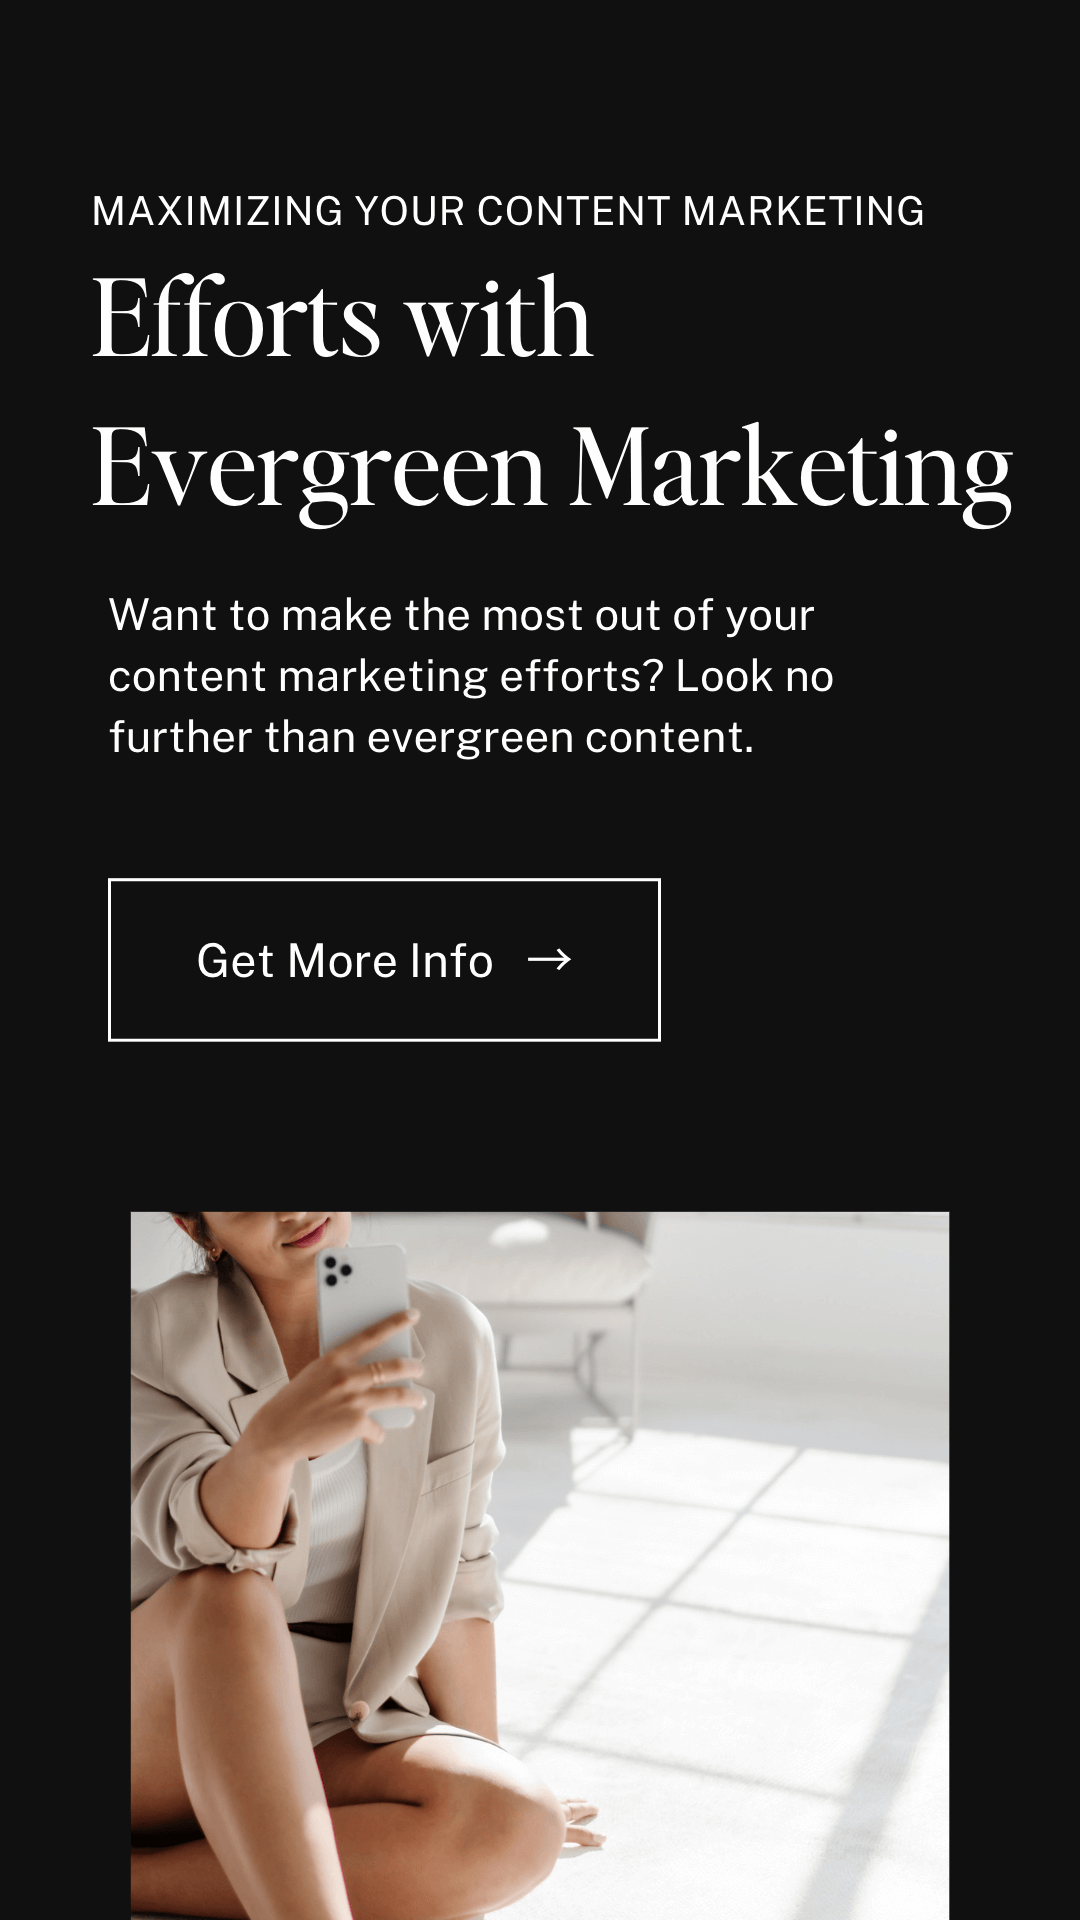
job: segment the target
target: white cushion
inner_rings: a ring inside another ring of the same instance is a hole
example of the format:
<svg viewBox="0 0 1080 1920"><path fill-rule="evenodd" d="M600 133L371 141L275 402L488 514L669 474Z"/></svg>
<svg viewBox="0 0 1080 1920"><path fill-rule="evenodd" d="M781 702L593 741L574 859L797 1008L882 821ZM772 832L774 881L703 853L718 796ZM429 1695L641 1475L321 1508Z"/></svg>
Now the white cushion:
<svg viewBox="0 0 1080 1920"><path fill-rule="evenodd" d="M652 1266L639 1244L628 1235L603 1228L589 1230L584 1224L557 1213L465 1212L413 1212L409 1213L353 1213L352 1245L393 1240L405 1247L410 1276L447 1285L477 1304L619 1304L635 1297Z"/></svg>

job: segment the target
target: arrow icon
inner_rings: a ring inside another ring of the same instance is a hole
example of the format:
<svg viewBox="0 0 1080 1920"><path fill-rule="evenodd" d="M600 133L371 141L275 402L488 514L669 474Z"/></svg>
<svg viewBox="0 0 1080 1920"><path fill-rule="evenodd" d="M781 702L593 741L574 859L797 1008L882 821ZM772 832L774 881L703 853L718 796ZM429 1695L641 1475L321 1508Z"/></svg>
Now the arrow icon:
<svg viewBox="0 0 1080 1920"><path fill-rule="evenodd" d="M560 947L555 955L547 956L528 956L529 962L538 961L543 962L547 961L556 962L557 966L556 970L560 970L569 962L570 958Z"/></svg>

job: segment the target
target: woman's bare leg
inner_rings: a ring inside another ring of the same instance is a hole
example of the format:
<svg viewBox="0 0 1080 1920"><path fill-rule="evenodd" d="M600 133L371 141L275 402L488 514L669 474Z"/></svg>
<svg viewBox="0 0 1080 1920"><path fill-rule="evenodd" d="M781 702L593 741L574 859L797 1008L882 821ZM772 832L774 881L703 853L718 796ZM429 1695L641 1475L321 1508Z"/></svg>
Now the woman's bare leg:
<svg viewBox="0 0 1080 1920"><path fill-rule="evenodd" d="M206 1903L156 1909L264 1920L352 1920L323 1786L309 1739L291 1642L278 1594L263 1574L209 1568L175 1578L133 1614L132 1835L170 1829L189 1832L195 1822L207 1838L198 1844L213 1860L213 1872L201 1875ZM145 1874L179 1848L132 1857L133 1905L143 1900ZM228 1904L220 1904L221 1879L228 1888Z"/></svg>
<svg viewBox="0 0 1080 1920"><path fill-rule="evenodd" d="M562 1844L566 1825L555 1798L526 1767L501 1750L481 1742L442 1734L370 1747L345 1731L316 1748L347 1890L356 1920L464 1920L511 1904L549 1875ZM206 1841L193 1841L142 1857L136 1864L133 1904L149 1911L221 1916L221 1920L244 1920L245 1911Z"/></svg>

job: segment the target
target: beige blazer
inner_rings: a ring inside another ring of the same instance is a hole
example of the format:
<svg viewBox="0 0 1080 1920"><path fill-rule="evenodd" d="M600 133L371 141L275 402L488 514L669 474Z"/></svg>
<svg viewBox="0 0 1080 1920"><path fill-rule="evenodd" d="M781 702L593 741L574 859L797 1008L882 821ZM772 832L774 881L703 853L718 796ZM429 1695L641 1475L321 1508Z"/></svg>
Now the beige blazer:
<svg viewBox="0 0 1080 1920"><path fill-rule="evenodd" d="M430 1712L414 1671L444 1622L469 1617L496 1619L503 1602L492 1548L498 1532L487 1511L492 1473L504 1456L493 1336L487 1319L464 1297L433 1282L409 1281L410 1303L419 1309L423 1346L412 1330L413 1356L424 1360L423 1405L410 1428L389 1430L383 1445L367 1450L368 1495L343 1709L364 1739L401 1738L411 1716ZM307 1460L296 1462L280 1537L269 1550L238 1550L216 1532L202 1511L198 1491L202 1475L241 1435L251 1418L288 1380L270 1321L248 1277L236 1268L233 1277L179 1275L132 1298L132 1607L137 1606L177 1573L207 1565L257 1570L273 1580L287 1609L298 1600L305 1586L311 1509L311 1475Z"/></svg>

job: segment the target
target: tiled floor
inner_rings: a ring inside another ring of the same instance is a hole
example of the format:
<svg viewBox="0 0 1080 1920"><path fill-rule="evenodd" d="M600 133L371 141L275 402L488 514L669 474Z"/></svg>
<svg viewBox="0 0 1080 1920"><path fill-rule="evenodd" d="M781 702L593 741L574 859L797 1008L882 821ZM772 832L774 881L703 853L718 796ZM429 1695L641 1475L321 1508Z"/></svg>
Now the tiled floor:
<svg viewBox="0 0 1080 1920"><path fill-rule="evenodd" d="M572 1408L541 1375L505 1381L507 1460L495 1482L507 1605L498 1625L502 1740L562 1793L589 1794L601 1807L602 1853L567 1851L549 1881L507 1912L524 1920L715 1920L937 1920L945 1914L945 1613L947 1486L941 1416L926 1408L683 1386L647 1393L641 1430L629 1447L598 1427L571 1424ZM514 1486L529 1481L527 1529L520 1527Z"/></svg>
<svg viewBox="0 0 1080 1920"><path fill-rule="evenodd" d="M550 1375L513 1373L504 1380L507 1457L494 1482L506 1605L497 1627L501 1738L561 1793L592 1796L609 1839L603 1851L566 1850L547 1883L506 1912L522 1920L944 1920L945 1906L947 1471L943 1414L929 1407L773 1392L730 1383L656 1382L644 1394L642 1424L632 1445L586 1420L587 1403Z"/></svg>

